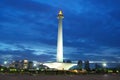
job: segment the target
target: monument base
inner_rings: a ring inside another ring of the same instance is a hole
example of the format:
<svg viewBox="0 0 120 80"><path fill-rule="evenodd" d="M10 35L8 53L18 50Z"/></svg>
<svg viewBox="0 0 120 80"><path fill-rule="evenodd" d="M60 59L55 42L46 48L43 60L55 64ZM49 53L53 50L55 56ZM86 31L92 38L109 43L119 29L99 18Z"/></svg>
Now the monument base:
<svg viewBox="0 0 120 80"><path fill-rule="evenodd" d="M64 63L55 62L51 63L46 63L42 64L45 65L49 67L49 68L53 68L59 70L68 70L72 67L76 65L77 64L69 63Z"/></svg>

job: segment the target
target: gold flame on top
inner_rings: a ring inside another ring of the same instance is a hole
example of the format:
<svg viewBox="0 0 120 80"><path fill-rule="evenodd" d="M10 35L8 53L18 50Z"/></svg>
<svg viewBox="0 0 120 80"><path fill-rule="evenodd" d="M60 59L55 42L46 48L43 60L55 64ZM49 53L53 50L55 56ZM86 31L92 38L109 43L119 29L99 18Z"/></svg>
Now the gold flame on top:
<svg viewBox="0 0 120 80"><path fill-rule="evenodd" d="M62 15L63 14L61 10L59 11L59 15Z"/></svg>

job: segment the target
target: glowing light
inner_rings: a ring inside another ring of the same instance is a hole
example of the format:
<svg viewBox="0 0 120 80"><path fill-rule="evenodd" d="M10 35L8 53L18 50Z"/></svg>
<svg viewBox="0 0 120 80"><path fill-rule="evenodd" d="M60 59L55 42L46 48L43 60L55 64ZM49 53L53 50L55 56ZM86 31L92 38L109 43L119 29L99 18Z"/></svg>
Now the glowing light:
<svg viewBox="0 0 120 80"><path fill-rule="evenodd" d="M39 68L36 68L36 70L39 70Z"/></svg>
<svg viewBox="0 0 120 80"><path fill-rule="evenodd" d="M119 73L119 70L115 71L118 73Z"/></svg>
<svg viewBox="0 0 120 80"><path fill-rule="evenodd" d="M7 61L4 61L5 66L7 63Z"/></svg>
<svg viewBox="0 0 120 80"><path fill-rule="evenodd" d="M105 67L108 65L105 63L102 64L104 68Z"/></svg>
<svg viewBox="0 0 120 80"><path fill-rule="evenodd" d="M75 73L78 73L78 70L74 70Z"/></svg>
<svg viewBox="0 0 120 80"><path fill-rule="evenodd" d="M4 71L3 67L2 69L1 67L0 71Z"/></svg>
<svg viewBox="0 0 120 80"><path fill-rule="evenodd" d="M28 63L28 60L24 60L24 63Z"/></svg>
<svg viewBox="0 0 120 80"><path fill-rule="evenodd" d="M33 66L36 67L38 65L34 63Z"/></svg>

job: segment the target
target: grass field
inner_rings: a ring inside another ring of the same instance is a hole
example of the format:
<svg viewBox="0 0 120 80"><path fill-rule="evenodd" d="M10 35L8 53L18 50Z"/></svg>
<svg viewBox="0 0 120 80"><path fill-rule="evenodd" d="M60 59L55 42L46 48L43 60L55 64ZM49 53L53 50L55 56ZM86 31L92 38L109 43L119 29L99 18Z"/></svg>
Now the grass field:
<svg viewBox="0 0 120 80"><path fill-rule="evenodd" d="M120 74L91 74L77 75L37 75L33 74L35 75L21 74L0 74L0 80L120 80Z"/></svg>

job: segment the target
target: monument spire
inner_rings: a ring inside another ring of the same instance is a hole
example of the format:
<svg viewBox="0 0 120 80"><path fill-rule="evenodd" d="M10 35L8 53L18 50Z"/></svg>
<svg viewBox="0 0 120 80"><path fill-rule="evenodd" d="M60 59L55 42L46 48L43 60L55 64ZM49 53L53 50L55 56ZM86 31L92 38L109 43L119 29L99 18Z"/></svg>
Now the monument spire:
<svg viewBox="0 0 120 80"><path fill-rule="evenodd" d="M58 18L57 16L58 20L58 33L57 46L57 62L63 62L63 37L62 24L62 20L64 17L62 11L60 10L58 14Z"/></svg>

